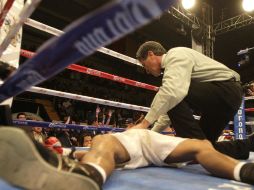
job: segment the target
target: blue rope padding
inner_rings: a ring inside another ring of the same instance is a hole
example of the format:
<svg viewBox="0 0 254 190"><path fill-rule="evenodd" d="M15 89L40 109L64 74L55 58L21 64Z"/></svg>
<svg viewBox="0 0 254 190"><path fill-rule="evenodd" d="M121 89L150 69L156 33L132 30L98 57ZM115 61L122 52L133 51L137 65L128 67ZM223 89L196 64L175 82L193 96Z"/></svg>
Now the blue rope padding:
<svg viewBox="0 0 254 190"><path fill-rule="evenodd" d="M244 97L241 104L241 105L239 109L234 117L234 127L235 139L245 139L247 138L246 134L245 115L245 102Z"/></svg>
<svg viewBox="0 0 254 190"><path fill-rule="evenodd" d="M101 126L97 127L97 126L84 125L70 124L66 124L58 122L59 123L53 122L36 121L28 120L13 120L13 124L17 126L26 126L35 127L50 128L67 129L83 130L92 131L101 131L108 132L106 131L118 132L122 132L126 130L123 128L113 128L106 126Z"/></svg>
<svg viewBox="0 0 254 190"><path fill-rule="evenodd" d="M166 10L173 4L174 0L114 0L93 12L80 18L65 29L65 33L58 37L53 37L41 47L40 47L35 56L27 61L19 67L17 71L0 86L0 102L21 93L30 87L40 83L46 80L60 72L73 62L77 62L83 58L87 57L96 51L99 47L107 45L140 27L162 14Z"/></svg>

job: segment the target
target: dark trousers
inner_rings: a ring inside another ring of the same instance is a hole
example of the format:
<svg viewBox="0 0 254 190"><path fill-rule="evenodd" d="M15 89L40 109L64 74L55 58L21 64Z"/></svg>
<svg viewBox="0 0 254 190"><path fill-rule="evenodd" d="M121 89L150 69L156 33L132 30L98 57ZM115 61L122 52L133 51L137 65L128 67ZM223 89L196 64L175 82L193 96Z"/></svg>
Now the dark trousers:
<svg viewBox="0 0 254 190"><path fill-rule="evenodd" d="M0 125L6 125L4 126L11 125L12 125L11 110L9 106L10 105L0 105Z"/></svg>
<svg viewBox="0 0 254 190"><path fill-rule="evenodd" d="M238 109L241 103L243 93L242 88L239 82L230 81L208 82L198 82L192 81L190 85L188 94L185 99L168 112L169 117L176 132L177 136L188 138L207 139L213 143L215 148L219 151L223 153L231 156L238 159L246 159L249 154L249 150L246 144L248 141L216 142L216 141L229 121L233 120L234 116ZM193 116L194 111L200 113L198 114L202 116L200 120L195 120Z"/></svg>

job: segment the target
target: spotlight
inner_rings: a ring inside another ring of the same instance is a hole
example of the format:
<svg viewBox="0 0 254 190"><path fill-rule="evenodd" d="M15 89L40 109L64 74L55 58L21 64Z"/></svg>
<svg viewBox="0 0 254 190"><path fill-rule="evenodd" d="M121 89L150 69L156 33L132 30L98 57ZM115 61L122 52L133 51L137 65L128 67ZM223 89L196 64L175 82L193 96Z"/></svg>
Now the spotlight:
<svg viewBox="0 0 254 190"><path fill-rule="evenodd" d="M246 12L250 12L254 11L254 0L243 0L242 2L242 6L243 8Z"/></svg>
<svg viewBox="0 0 254 190"><path fill-rule="evenodd" d="M183 8L187 10L193 8L196 2L196 0L182 0L182 4Z"/></svg>

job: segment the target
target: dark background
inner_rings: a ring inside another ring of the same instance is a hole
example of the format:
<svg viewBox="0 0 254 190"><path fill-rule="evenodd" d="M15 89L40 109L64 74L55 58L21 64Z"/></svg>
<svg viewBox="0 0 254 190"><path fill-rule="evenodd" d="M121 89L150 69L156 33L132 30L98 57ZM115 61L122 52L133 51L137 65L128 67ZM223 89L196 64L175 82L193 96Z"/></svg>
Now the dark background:
<svg viewBox="0 0 254 190"><path fill-rule="evenodd" d="M184 46L191 47L191 41L190 30L188 27L184 27L186 31L185 35L178 31L182 24L167 13L166 13L158 19L129 35L108 46L108 48L135 58L135 53L138 46L146 40L156 40L162 43L167 48L179 46ZM66 26L76 19L92 11L108 2L105 0L93 1L95 0L43 0L30 18L62 30ZM239 50L252 47L254 46L254 24L214 37L215 38L214 58L240 73L244 83L254 79L254 63L250 64L247 68L238 68L237 65L239 58L236 54ZM197 7L194 11L197 16L202 19L201 3L207 3L213 7L214 17L214 23L242 14L241 0L225 0L221 1L213 0L206 0L204 1L198 0ZM24 29L22 45L24 49L35 50L48 39L52 36L51 35L25 25ZM103 68L99 63L98 68L104 71L104 69L124 75L124 72L118 71L122 68L129 64L104 55L100 53L96 53L88 59L94 61L89 67L97 67L97 60L102 60ZM86 60L79 64L85 64ZM127 71L129 67L131 68L134 66L127 66ZM249 14L253 16L253 12Z"/></svg>
<svg viewBox="0 0 254 190"><path fill-rule="evenodd" d="M79 94L120 101L145 106L149 106L153 97L156 93L154 92L130 86L67 70L66 70L38 86ZM182 46L191 47L191 32L190 28L174 18L169 13L165 13L161 17L110 45L106 48L108 48L131 57L135 57L135 53L139 45L148 40L160 41L167 49L178 46ZM242 81L244 83L254 80L254 61L252 60L247 64L241 67L237 67L240 57L236 55L239 50L254 47L254 23L250 25L231 31L215 37L214 58L236 71L241 75ZM69 24L76 19L93 11L109 1L103 0L43 0L39 6L32 15L31 18L35 20L56 28L62 30ZM159 86L161 82L160 78L156 78L145 74L142 68L115 58L96 52L91 56L79 62L78 64L127 78L154 85ZM206 3L213 7L214 17L214 24L241 14L244 12L241 6L241 0L225 0L221 1L217 0L198 0L197 8L192 12L202 19L202 4ZM53 35L38 30L24 24L22 42L22 48L27 50L34 51ZM23 93L16 98L34 98L34 96L39 96L29 93ZM21 64L27 59L21 58ZM183 26L185 33L181 32ZM253 12L248 14L253 16Z"/></svg>

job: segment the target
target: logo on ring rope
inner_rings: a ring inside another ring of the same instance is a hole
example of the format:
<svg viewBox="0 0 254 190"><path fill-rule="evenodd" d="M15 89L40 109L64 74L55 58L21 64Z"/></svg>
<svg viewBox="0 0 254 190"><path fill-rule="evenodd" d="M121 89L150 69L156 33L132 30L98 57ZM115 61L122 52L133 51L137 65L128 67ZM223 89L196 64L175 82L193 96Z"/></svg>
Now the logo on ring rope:
<svg viewBox="0 0 254 190"><path fill-rule="evenodd" d="M67 128L67 125L63 123L51 123L47 126L50 128Z"/></svg>
<svg viewBox="0 0 254 190"><path fill-rule="evenodd" d="M115 13L113 18L109 18L103 23L99 26L95 28L89 33L86 35L82 36L80 40L73 45L78 49L78 51L84 55L88 55L93 52L93 50L100 46L101 44L105 44L112 41L115 36L119 36L127 31L132 31L134 26L140 23L144 23L154 17L158 15L161 11L159 5L154 1L127 1L125 2L123 1L122 9L121 9Z"/></svg>

